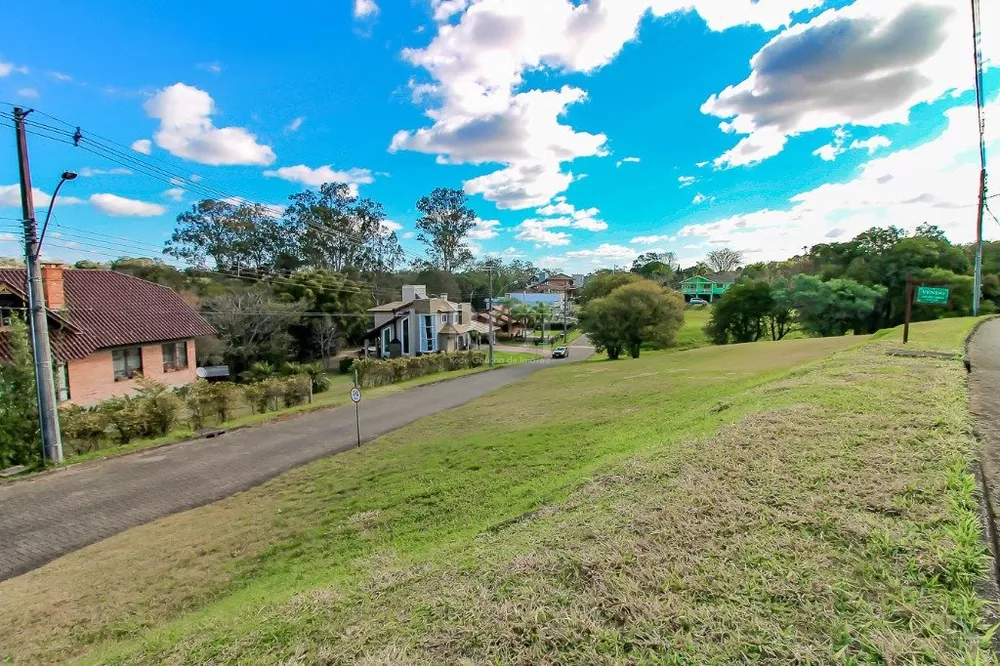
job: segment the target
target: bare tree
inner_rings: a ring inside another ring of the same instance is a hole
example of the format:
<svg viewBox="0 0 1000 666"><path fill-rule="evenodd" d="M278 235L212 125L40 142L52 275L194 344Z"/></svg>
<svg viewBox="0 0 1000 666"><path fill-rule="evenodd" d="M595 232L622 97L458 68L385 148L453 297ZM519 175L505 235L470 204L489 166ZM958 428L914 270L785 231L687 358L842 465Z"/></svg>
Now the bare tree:
<svg viewBox="0 0 1000 666"><path fill-rule="evenodd" d="M708 253L706 257L707 264L713 271L720 272L728 272L734 270L741 265L744 259L743 252L727 248L722 248Z"/></svg>
<svg viewBox="0 0 1000 666"><path fill-rule="evenodd" d="M341 339L341 333L340 328L335 319L329 315L325 315L314 320L312 327L313 333L313 339L321 354L321 358L324 363L337 352Z"/></svg>
<svg viewBox="0 0 1000 666"><path fill-rule="evenodd" d="M293 340L288 331L290 327L300 321L303 308L300 303L289 303L276 300L267 289L259 287L235 290L205 301L203 314L216 329L224 347L223 355L236 374L258 361L279 362L287 359Z"/></svg>

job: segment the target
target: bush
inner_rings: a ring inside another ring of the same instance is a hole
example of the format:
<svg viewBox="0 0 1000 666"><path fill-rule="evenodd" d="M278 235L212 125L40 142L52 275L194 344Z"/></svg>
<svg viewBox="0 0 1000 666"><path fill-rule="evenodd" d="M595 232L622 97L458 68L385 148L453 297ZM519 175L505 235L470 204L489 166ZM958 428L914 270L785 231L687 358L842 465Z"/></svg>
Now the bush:
<svg viewBox="0 0 1000 666"><path fill-rule="evenodd" d="M339 372L344 375L353 371L353 365L357 359L349 357L347 358L341 358L339 361Z"/></svg>
<svg viewBox="0 0 1000 666"><path fill-rule="evenodd" d="M102 439L106 434L109 423L108 417L96 408L87 408L77 405L66 405L60 408L60 424L65 450L70 455L76 455L98 449Z"/></svg>
<svg viewBox="0 0 1000 666"><path fill-rule="evenodd" d="M142 436L164 436L172 430L176 422L178 413L182 405L180 398L161 383L151 379L140 377L137 382L138 387L136 401L142 417L143 428L141 432Z"/></svg>
<svg viewBox="0 0 1000 666"><path fill-rule="evenodd" d="M353 362L353 369L357 369L359 384L365 388L381 386L441 372L481 367L486 361L486 353L481 351L470 351L444 354L431 354L414 357L403 357L385 360L373 359L358 359Z"/></svg>
<svg viewBox="0 0 1000 666"><path fill-rule="evenodd" d="M254 413L265 413L279 408L279 401L285 400L288 379L271 378L251 384L244 389L244 394Z"/></svg>
<svg viewBox="0 0 1000 666"><path fill-rule="evenodd" d="M119 444L127 444L133 439L142 435L144 426L142 414L136 399L129 396L121 396L108 399L100 403L95 409L106 418Z"/></svg>
<svg viewBox="0 0 1000 666"><path fill-rule="evenodd" d="M214 418L219 425L229 420L243 396L243 390L235 384L228 382L211 383L200 379L194 383L178 389L178 393L183 399L189 414L189 422L192 429L197 430L206 426L209 418Z"/></svg>
<svg viewBox="0 0 1000 666"><path fill-rule="evenodd" d="M310 401L312 391L311 387L312 383L309 375L301 375L287 378L282 381L282 400L286 408L304 404Z"/></svg>

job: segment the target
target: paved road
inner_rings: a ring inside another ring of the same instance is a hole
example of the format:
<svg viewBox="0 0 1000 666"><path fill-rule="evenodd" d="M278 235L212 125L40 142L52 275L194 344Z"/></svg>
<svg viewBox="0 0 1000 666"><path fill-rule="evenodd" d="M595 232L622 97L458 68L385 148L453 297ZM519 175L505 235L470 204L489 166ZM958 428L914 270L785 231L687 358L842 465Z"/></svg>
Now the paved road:
<svg viewBox="0 0 1000 666"><path fill-rule="evenodd" d="M257 485L289 469L356 446L354 407L348 406L318 412L225 435L219 438L186 442L141 453L78 465L33 479L0 484L0 581L31 570L57 557L156 518L201 506ZM401 427L420 418L461 405L561 361L544 361L514 366L413 389L362 403L363 439L371 439Z"/></svg>
<svg viewBox="0 0 1000 666"><path fill-rule="evenodd" d="M971 373L969 377L970 403L977 434L982 443L982 464L988 490L994 507L1000 508L1000 319L992 319L980 327L970 344L968 358L971 364Z"/></svg>

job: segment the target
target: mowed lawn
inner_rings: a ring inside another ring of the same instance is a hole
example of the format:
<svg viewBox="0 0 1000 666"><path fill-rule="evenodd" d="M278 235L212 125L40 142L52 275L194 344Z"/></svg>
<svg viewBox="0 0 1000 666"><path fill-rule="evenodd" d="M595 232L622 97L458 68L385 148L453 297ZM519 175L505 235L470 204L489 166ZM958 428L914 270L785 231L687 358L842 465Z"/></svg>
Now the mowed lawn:
<svg viewBox="0 0 1000 666"><path fill-rule="evenodd" d="M899 342L839 337L646 354L637 360L558 366L460 408L419 422L362 448L287 473L255 490L118 535L0 585L0 658L31 665L79 659L96 663L738 663L991 663L974 586L986 567L969 464L974 449L961 362L886 356ZM958 349L972 320L915 325L915 344Z"/></svg>

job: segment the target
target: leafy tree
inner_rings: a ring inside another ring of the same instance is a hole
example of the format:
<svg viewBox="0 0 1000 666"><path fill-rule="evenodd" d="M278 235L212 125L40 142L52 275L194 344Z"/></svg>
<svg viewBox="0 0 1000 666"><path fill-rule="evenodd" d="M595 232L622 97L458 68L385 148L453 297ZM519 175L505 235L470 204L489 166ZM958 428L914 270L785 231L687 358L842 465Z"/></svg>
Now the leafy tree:
<svg viewBox="0 0 1000 666"><path fill-rule="evenodd" d="M102 269L107 270L110 265L90 260L80 260L75 263L73 267L76 269Z"/></svg>
<svg viewBox="0 0 1000 666"><path fill-rule="evenodd" d="M291 303L277 299L263 285L250 288L239 288L224 295L206 300L204 314L218 332L218 336L224 346L223 355L233 375L237 375L256 361L279 363L287 360L293 345L293 338L289 330L301 321L301 314L304 309L301 303Z"/></svg>
<svg viewBox="0 0 1000 666"><path fill-rule="evenodd" d="M760 340L767 332L766 322L775 311L775 301L772 295L770 286L765 280L743 281L734 284L714 306L706 331L710 338L717 344L754 342Z"/></svg>
<svg viewBox="0 0 1000 666"><path fill-rule="evenodd" d="M727 248L721 248L709 252L706 256L706 261L708 265L713 271L720 272L727 272L735 270L743 261L745 255L740 251Z"/></svg>
<svg viewBox="0 0 1000 666"><path fill-rule="evenodd" d="M878 327L872 319L878 304L886 290L882 287L870 287L848 279L836 279L824 282L817 276L799 275L790 282L787 301L795 308L799 322L805 331L822 336L840 336L852 331L857 334L870 332Z"/></svg>
<svg viewBox="0 0 1000 666"><path fill-rule="evenodd" d="M23 259L19 258L9 257L4 257L0 256L0 268L24 268L24 263Z"/></svg>
<svg viewBox="0 0 1000 666"><path fill-rule="evenodd" d="M286 304L292 304L311 314L290 325L288 332L294 340L298 358L305 360L324 358L329 355L315 344L320 330L329 332L326 319L337 320L336 335L351 340L358 340L367 327L367 310L373 305L371 294L346 279L343 275L325 269L315 269L297 272L280 280L274 280L270 287L277 299ZM328 351L332 340L324 334L325 347Z"/></svg>
<svg viewBox="0 0 1000 666"><path fill-rule="evenodd" d="M679 293L664 288L648 279L618 287L605 296L592 301L583 309L582 326L591 341L599 351L606 351L610 359L618 359L622 352L627 352L634 358L639 358L643 343L651 343L661 346L668 346L672 344L684 319L684 302Z"/></svg>
<svg viewBox="0 0 1000 666"><path fill-rule="evenodd" d="M941 228L935 225L925 222L918 226L915 231L915 236L925 237L940 241L946 241L946 234Z"/></svg>
<svg viewBox="0 0 1000 666"><path fill-rule="evenodd" d="M476 214L468 205L467 195L461 189L435 188L429 196L422 197L416 204L423 216L417 220L416 226L419 231L418 239L427 246L428 263L447 272L459 269L469 264L473 259L473 255L466 242L468 234L475 225Z"/></svg>
<svg viewBox="0 0 1000 666"><path fill-rule="evenodd" d="M577 296L577 300L582 306L595 299L607 297L611 292L619 287L643 281L642 277L633 273L604 270L591 276Z"/></svg>
<svg viewBox="0 0 1000 666"><path fill-rule="evenodd" d="M551 321L553 314L553 308L549 305L545 303L537 303L532 309L534 318L539 324L541 331L541 337L544 341L545 335L545 325L546 321Z"/></svg>
<svg viewBox="0 0 1000 666"><path fill-rule="evenodd" d="M900 228L893 226L885 228L874 227L858 235L854 240L858 248L862 253L870 255L881 255L890 249L906 235Z"/></svg>
<svg viewBox="0 0 1000 666"><path fill-rule="evenodd" d="M290 203L285 213L290 232L296 241L294 252L301 261L314 268L323 268L340 272L352 268L362 271L383 273L390 271L403 260L404 254L395 233L384 227L387 217L381 204L370 199L356 197L346 183L326 183L317 191L309 190L289 196Z"/></svg>
<svg viewBox="0 0 1000 666"><path fill-rule="evenodd" d="M510 309L510 317L521 325L522 329L522 336L527 338L527 330L531 327L535 317L535 312L532 307L520 301L516 301Z"/></svg>
<svg viewBox="0 0 1000 666"><path fill-rule="evenodd" d="M38 463L41 459L41 442L36 397L33 362L28 340L27 327L19 317L13 317L11 327L6 334L11 356L10 362L0 362L0 469L16 465Z"/></svg>
<svg viewBox="0 0 1000 666"><path fill-rule="evenodd" d="M164 253L200 267L207 266L209 258L218 270L239 275L248 270L259 273L272 270L280 255L285 252L288 235L282 224L268 208L258 204L243 204L207 199L194 204L191 210L177 216L177 226L165 247Z"/></svg>

